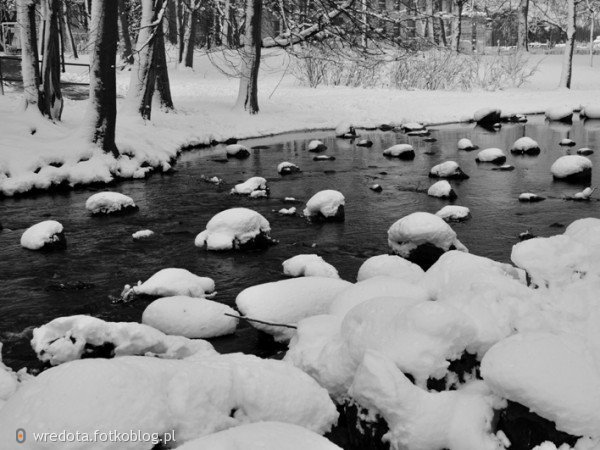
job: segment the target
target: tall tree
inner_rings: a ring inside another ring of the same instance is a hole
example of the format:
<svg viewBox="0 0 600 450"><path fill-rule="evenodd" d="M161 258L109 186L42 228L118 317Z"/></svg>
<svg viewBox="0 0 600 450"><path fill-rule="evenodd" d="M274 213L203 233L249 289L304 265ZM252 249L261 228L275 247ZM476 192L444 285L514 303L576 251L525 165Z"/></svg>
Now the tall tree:
<svg viewBox="0 0 600 450"><path fill-rule="evenodd" d="M121 36L123 44L123 50L121 55L121 59L128 64L133 64L134 62L133 50L130 32L129 29L129 17L127 8L125 4L125 0L115 0L118 1L119 15L119 23L121 32Z"/></svg>
<svg viewBox="0 0 600 450"><path fill-rule="evenodd" d="M244 43L240 53L241 57L241 66L239 90L236 105L252 114L256 114L259 110L258 99L258 75L260 64L262 42L261 37L262 11L262 0L246 0L246 5Z"/></svg>
<svg viewBox="0 0 600 450"><path fill-rule="evenodd" d="M43 54L42 59L41 82L43 86L43 93L41 106L41 110L43 114L54 120L60 120L63 107L63 101L60 86L60 45L59 38L60 16L60 0L42 0L46 2L45 8L44 27Z"/></svg>
<svg viewBox="0 0 600 450"><path fill-rule="evenodd" d="M529 5L529 0L520 0L517 10L518 21L517 36L517 49L527 51L529 50L528 45L528 33L529 29L528 25Z"/></svg>
<svg viewBox="0 0 600 450"><path fill-rule="evenodd" d="M570 88L572 79L572 65L575 43L576 21L576 0L567 0L567 24L566 33L567 37L566 44L563 56L562 71L559 86L560 87Z"/></svg>
<svg viewBox="0 0 600 450"><path fill-rule="evenodd" d="M71 15L71 10L69 0L62 0L62 14L61 21L62 33L61 35L65 41L74 59L78 59L77 45L76 45L72 31L71 23L70 19Z"/></svg>
<svg viewBox="0 0 600 450"><path fill-rule="evenodd" d="M180 58L179 62L185 67L193 68L193 60L198 28L198 11L202 5L202 0L194 0L189 2L183 1L186 20L184 23L183 46L180 46Z"/></svg>
<svg viewBox="0 0 600 450"><path fill-rule="evenodd" d="M177 25L178 21L176 0L167 0L167 32L166 36L170 44L175 45L177 44L177 40L178 34Z"/></svg>
<svg viewBox="0 0 600 450"><path fill-rule="evenodd" d="M115 70L118 34L118 5L116 1L94 0L91 7L90 42L91 49L90 60L90 96L88 106L84 120L84 131L91 142L97 145L106 152L110 152L118 158L118 152L115 142L116 108L116 79Z"/></svg>
<svg viewBox="0 0 600 450"><path fill-rule="evenodd" d="M17 4L17 20L20 28L21 44L22 47L21 64L24 92L24 110L31 106L37 109L41 103L41 94L39 88L40 84L39 61L37 48L36 27L36 5L34 0L19 0Z"/></svg>
<svg viewBox="0 0 600 450"><path fill-rule="evenodd" d="M457 52L459 52L460 48L462 28L463 10L465 3L466 5L467 0L452 0L455 7L455 11L453 24L452 45L452 49Z"/></svg>

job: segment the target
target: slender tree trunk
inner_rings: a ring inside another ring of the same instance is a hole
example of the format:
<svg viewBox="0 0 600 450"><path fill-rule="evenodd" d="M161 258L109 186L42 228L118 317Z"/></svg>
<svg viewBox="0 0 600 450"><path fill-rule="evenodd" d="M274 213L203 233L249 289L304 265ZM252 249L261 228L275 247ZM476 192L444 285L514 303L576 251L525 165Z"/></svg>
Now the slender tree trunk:
<svg viewBox="0 0 600 450"><path fill-rule="evenodd" d="M462 24L463 2L459 0L456 4L456 14L454 22L454 27L452 39L452 47L455 52L460 52L460 47L462 28Z"/></svg>
<svg viewBox="0 0 600 450"><path fill-rule="evenodd" d="M36 29L36 17L35 4L34 0L19 0L17 4L17 20L20 28L21 44L22 48L21 63L24 92L24 110L31 106L37 108L41 105L40 83L39 62L37 46Z"/></svg>
<svg viewBox="0 0 600 450"><path fill-rule="evenodd" d="M193 63L194 51L196 43L197 26L198 18L198 14L196 9L192 7L192 11L187 11L187 21L184 38L183 61L183 66L193 68Z"/></svg>
<svg viewBox="0 0 600 450"><path fill-rule="evenodd" d="M116 83L115 70L118 34L118 6L116 1L109 1L95 0L92 4L92 14L90 28L90 42L91 46L90 63L90 97L84 121L85 131L89 140L107 152L111 152L117 158L119 154L115 142L116 108Z"/></svg>
<svg viewBox="0 0 600 450"><path fill-rule="evenodd" d="M593 67L594 45L594 39L595 17L595 12L594 10L590 10L590 50L589 54L590 58L589 61L590 67Z"/></svg>
<svg viewBox="0 0 600 450"><path fill-rule="evenodd" d="M245 27L244 45L241 51L241 69L239 90L236 105L252 114L256 114L259 110L258 99L258 74L260 65L261 51L261 44L262 4L262 0L247 0L246 10Z"/></svg>
<svg viewBox="0 0 600 450"><path fill-rule="evenodd" d="M167 38L170 44L175 45L177 44L178 40L177 21L178 23L176 0L167 0Z"/></svg>
<svg viewBox="0 0 600 450"><path fill-rule="evenodd" d="M73 35L70 20L69 20L71 12L68 0L63 0L63 12L62 16L63 22L63 30L64 28L63 36L66 36L67 42L74 59L78 59L77 45L76 44Z"/></svg>
<svg viewBox="0 0 600 450"><path fill-rule="evenodd" d="M559 87L571 88L572 74L572 64L575 42L576 20L576 5L575 0L568 0L567 6L568 10L567 17L567 39L563 57L562 72Z"/></svg>
<svg viewBox="0 0 600 450"><path fill-rule="evenodd" d="M178 63L182 65L185 49L185 40L186 32L187 14L186 9L183 5L181 0L177 0L177 5L178 35Z"/></svg>
<svg viewBox="0 0 600 450"><path fill-rule="evenodd" d="M54 120L60 120L63 107L63 103L60 86L60 57L59 26L60 0L47 0L46 8L44 46L42 62L41 81L43 88L42 105L41 110L43 114Z"/></svg>
<svg viewBox="0 0 600 450"><path fill-rule="evenodd" d="M517 43L517 49L519 50L528 51L528 22L529 0L520 0L517 11L518 11Z"/></svg>
<svg viewBox="0 0 600 450"><path fill-rule="evenodd" d="M45 19L47 15L46 8L47 10L47 5L46 0L42 0L40 4L40 18L41 16L40 25L40 31L38 37L38 55L43 55L44 47L44 41L46 30L46 23Z"/></svg>
<svg viewBox="0 0 600 450"><path fill-rule="evenodd" d="M121 33L121 37L123 42L123 50L121 58L125 63L130 64L134 63L133 49L129 29L129 19L127 10L125 9L125 5L124 0L115 0L118 1L119 15L119 21Z"/></svg>
<svg viewBox="0 0 600 450"><path fill-rule="evenodd" d="M435 36L434 13L434 0L427 0L427 23L428 37L432 44L435 44Z"/></svg>
<svg viewBox="0 0 600 450"><path fill-rule="evenodd" d="M155 83L156 89L155 94L162 108L166 110L172 110L174 107L170 89L170 85L165 47L165 41L162 23L157 25L157 30L153 61L153 65L156 71Z"/></svg>
<svg viewBox="0 0 600 450"><path fill-rule="evenodd" d="M225 46L231 47L232 43L231 34L231 11L230 0L224 0L223 12L224 16L223 15L221 30L222 28L222 33Z"/></svg>

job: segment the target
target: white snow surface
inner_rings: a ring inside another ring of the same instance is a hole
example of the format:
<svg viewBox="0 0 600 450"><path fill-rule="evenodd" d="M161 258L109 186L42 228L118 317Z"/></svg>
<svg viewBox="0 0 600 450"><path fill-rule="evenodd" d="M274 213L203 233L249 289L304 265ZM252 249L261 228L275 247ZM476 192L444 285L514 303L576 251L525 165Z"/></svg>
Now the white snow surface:
<svg viewBox="0 0 600 450"><path fill-rule="evenodd" d="M447 205L434 214L446 221L458 221L463 220L470 216L470 209L466 207L462 206L454 205Z"/></svg>
<svg viewBox="0 0 600 450"><path fill-rule="evenodd" d="M211 278L198 276L185 269L177 268L168 268L160 270L154 274L143 283L140 282L132 288L135 293L145 295L160 297L176 296L180 295L200 298L213 293L215 289L215 283Z"/></svg>
<svg viewBox="0 0 600 450"><path fill-rule="evenodd" d="M236 306L241 313L249 318L278 324L295 325L302 319L310 316L322 314L327 312L334 297L340 292L352 284L337 278L313 277L302 277L273 282L252 286L239 293L236 299ZM255 322L251 322L252 326L274 336L276 341L283 342L288 341L293 335L295 330L290 328L269 325Z"/></svg>
<svg viewBox="0 0 600 450"><path fill-rule="evenodd" d="M120 193L107 191L94 194L87 199L85 208L93 214L109 214L121 211L126 208L132 208L136 206L132 198L126 195Z"/></svg>
<svg viewBox="0 0 600 450"><path fill-rule="evenodd" d="M332 278L340 278L336 268L327 262L321 257L315 254L301 254L288 259L282 263L284 274L291 277L303 277L316 276Z"/></svg>
<svg viewBox="0 0 600 450"><path fill-rule="evenodd" d="M231 193L234 194L245 195L249 195L256 191L261 190L265 190L267 187L267 181L265 178L256 176L250 178L244 182L236 185L232 188Z"/></svg>
<svg viewBox="0 0 600 450"><path fill-rule="evenodd" d="M490 162L502 157L507 157L504 151L498 148L487 148L480 151L477 155L477 159L482 162Z"/></svg>
<svg viewBox="0 0 600 450"><path fill-rule="evenodd" d="M552 121L556 121L561 120L565 118L573 116L573 108L568 106L558 105L547 109L545 113L546 118Z"/></svg>
<svg viewBox="0 0 600 450"><path fill-rule="evenodd" d="M536 141L529 137L525 136L520 138L515 141L511 148L512 150L521 151L526 151L530 150L534 148L539 148L539 144Z"/></svg>
<svg viewBox="0 0 600 450"><path fill-rule="evenodd" d="M75 361L47 370L21 387L0 410L0 438L4 442L14 439L15 429L22 427L28 430L64 430L94 434L94 430L127 432L131 430L161 434L174 431L178 444L229 428L249 423L275 420L297 425L317 433L325 433L337 419L338 414L326 391L307 375L286 363L242 354L208 356L196 359L172 361L143 357L127 357L112 359L90 359ZM64 448L83 449L148 450L152 444L136 442L74 442ZM41 447L31 438L21 448L55 448L53 443Z"/></svg>
<svg viewBox="0 0 600 450"><path fill-rule="evenodd" d="M303 212L305 216L310 217L318 215L319 213L326 217L330 217L335 216L339 207L345 205L345 197L341 192L334 190L324 190L316 193L309 199Z"/></svg>
<svg viewBox="0 0 600 450"><path fill-rule="evenodd" d="M232 208L223 211L213 216L206 226L206 230L197 235L195 242L196 247L202 247L206 246L208 250L227 250L235 248L246 243L260 234L270 232L270 224L262 215L255 211L245 208Z"/></svg>
<svg viewBox="0 0 600 450"><path fill-rule="evenodd" d="M584 106L583 105L581 112L581 114L590 119L596 120L600 119L600 105L598 104L588 104Z"/></svg>
<svg viewBox="0 0 600 450"><path fill-rule="evenodd" d="M414 152L414 148L412 145L408 144L396 144L384 150L383 155L388 156L397 157L405 153L410 153Z"/></svg>
<svg viewBox="0 0 600 450"><path fill-rule="evenodd" d="M420 281L424 274L423 268L397 255L389 255L385 254L371 257L364 262L360 267L358 271L357 278L358 282L377 276L385 276L398 278L409 283L416 283Z"/></svg>
<svg viewBox="0 0 600 450"><path fill-rule="evenodd" d="M175 296L171 297L165 297L155 300L146 307L142 315L142 323L157 329L168 335L183 336L192 339L207 339L234 333L237 327L238 319L224 314L238 315L232 308L224 304L207 299L184 296Z"/></svg>
<svg viewBox="0 0 600 450"><path fill-rule="evenodd" d="M340 450L342 449L325 438L300 426L279 422L256 422L258 423L245 424L190 441L177 449L182 450L308 450Z"/></svg>
<svg viewBox="0 0 600 450"><path fill-rule="evenodd" d="M340 122L339 122L335 128L335 136L337 137L341 137L352 134L352 129L356 127L351 123L348 121L344 120Z"/></svg>
<svg viewBox="0 0 600 450"><path fill-rule="evenodd" d="M2 409L3 402L9 399L17 390L19 386L19 381L16 373L14 372L2 362L2 343L0 343L0 409Z"/></svg>
<svg viewBox="0 0 600 450"><path fill-rule="evenodd" d="M47 244L50 244L58 240L57 234L64 232L62 224L54 220L47 220L38 223L30 227L22 234L20 242L22 247L32 250L38 250L42 248Z"/></svg>
<svg viewBox="0 0 600 450"><path fill-rule="evenodd" d="M449 177L454 175L460 172L460 166L454 161L446 161L442 163L435 166L430 170L430 174L443 178Z"/></svg>
<svg viewBox="0 0 600 450"><path fill-rule="evenodd" d="M557 178L564 178L581 172L587 169L592 169L592 162L587 157L579 155L566 155L557 159L552 165L550 170L553 176Z"/></svg>
<svg viewBox="0 0 600 450"><path fill-rule="evenodd" d="M429 187L427 194L432 197L441 198L449 198L452 194L453 190L451 184L446 180L440 180Z"/></svg>

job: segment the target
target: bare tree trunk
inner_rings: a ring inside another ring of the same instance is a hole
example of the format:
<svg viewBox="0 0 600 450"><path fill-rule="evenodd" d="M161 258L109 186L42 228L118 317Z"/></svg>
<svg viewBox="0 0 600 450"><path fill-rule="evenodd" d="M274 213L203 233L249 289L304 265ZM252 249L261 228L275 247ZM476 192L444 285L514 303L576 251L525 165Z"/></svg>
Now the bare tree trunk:
<svg viewBox="0 0 600 450"><path fill-rule="evenodd" d="M258 74L260 65L261 49L262 0L247 0L246 9L245 28L244 45L241 51L241 60L242 64L241 69L239 91L236 106L245 110L251 114L255 114L259 112L258 97Z"/></svg>
<svg viewBox="0 0 600 450"><path fill-rule="evenodd" d="M435 45L435 39L434 16L434 0L427 0L427 23L428 37L431 42Z"/></svg>
<svg viewBox="0 0 600 450"><path fill-rule="evenodd" d="M44 50L44 41L46 30L46 23L45 19L47 15L46 8L47 10L47 5L46 0L42 0L40 4L40 14L41 18L40 23L40 31L38 35L38 55L42 55Z"/></svg>
<svg viewBox="0 0 600 450"><path fill-rule="evenodd" d="M167 34L167 38L170 44L176 45L178 41L177 21L178 23L177 12L177 6L175 2L177 0L167 0L167 27L168 25Z"/></svg>
<svg viewBox="0 0 600 450"><path fill-rule="evenodd" d="M166 56L163 27L161 23L157 25L157 30L153 61L153 65L156 71L155 83L156 89L155 93L162 108L166 110L172 110L174 106L170 89L170 84Z"/></svg>
<svg viewBox="0 0 600 450"><path fill-rule="evenodd" d="M575 0L568 0L567 6L568 10L567 17L567 39L563 57L562 71L559 86L560 87L570 88L572 79L572 64L575 42L576 20L576 5Z"/></svg>
<svg viewBox="0 0 600 450"><path fill-rule="evenodd" d="M178 62L179 64L183 63L183 59L185 48L186 25L187 21L187 14L186 9L183 5L181 0L177 0L177 5L178 35Z"/></svg>
<svg viewBox="0 0 600 450"><path fill-rule="evenodd" d="M118 34L118 6L116 1L105 1L97 0L92 3L92 14L90 28L90 41L91 45L90 64L90 97L84 121L85 131L90 142L96 144L106 152L111 152L115 157L119 156L115 141L116 109L116 83L115 70Z"/></svg>
<svg viewBox="0 0 600 450"><path fill-rule="evenodd" d="M223 15L221 30L222 29L223 38L225 46L231 47L232 43L231 34L231 11L230 0L225 0L223 10L224 17Z"/></svg>
<svg viewBox="0 0 600 450"><path fill-rule="evenodd" d="M68 0L63 0L62 18L63 26L63 36L67 35L66 36L66 41L74 59L78 59L77 46L74 39L71 27L71 24L69 20L70 16L70 9Z"/></svg>
<svg viewBox="0 0 600 450"><path fill-rule="evenodd" d="M130 64L134 63L133 49L129 29L129 19L127 10L125 8L124 0L115 0L118 1L119 15L119 21L121 33L121 37L123 42L123 50L121 58L125 63Z"/></svg>
<svg viewBox="0 0 600 450"><path fill-rule="evenodd" d="M594 9L590 8L590 42L589 61L590 67L593 67L594 45L594 33L596 13ZM588 4L589 6L589 1Z"/></svg>
<svg viewBox="0 0 600 450"><path fill-rule="evenodd" d="M36 17L35 4L34 0L19 0L17 4L17 20L20 28L21 44L22 47L21 64L24 92L24 109L34 105L39 108L41 101L41 96L39 88L40 83L39 62L37 47L36 28Z"/></svg>
<svg viewBox="0 0 600 450"><path fill-rule="evenodd" d="M187 22L185 31L184 40L183 58L182 62L185 67L193 68L193 63L194 51L196 43L197 26L198 16L197 11L195 8L190 11L187 11Z"/></svg>
<svg viewBox="0 0 600 450"><path fill-rule="evenodd" d="M457 52L460 52L460 47L462 27L462 17L464 1L460 0L456 2L456 14L454 22L454 27L452 39L452 49Z"/></svg>
<svg viewBox="0 0 600 450"><path fill-rule="evenodd" d="M528 51L528 20L529 0L520 0L517 11L518 11L518 17L517 40L517 49L519 50Z"/></svg>
<svg viewBox="0 0 600 450"><path fill-rule="evenodd" d="M43 91L41 112L53 120L60 120L63 107L63 103L60 86L60 57L59 28L60 0L46 0L46 16L44 17L45 25L44 47L42 60L41 83L43 86Z"/></svg>

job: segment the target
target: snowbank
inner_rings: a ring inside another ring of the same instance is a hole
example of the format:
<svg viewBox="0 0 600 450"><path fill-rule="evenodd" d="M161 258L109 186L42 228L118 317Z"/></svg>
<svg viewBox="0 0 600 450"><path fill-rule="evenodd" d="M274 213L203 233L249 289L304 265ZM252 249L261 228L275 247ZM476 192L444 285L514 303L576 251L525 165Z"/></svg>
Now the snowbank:
<svg viewBox="0 0 600 450"><path fill-rule="evenodd" d="M546 118L551 121L557 121L571 123L573 115L573 108L566 106L553 106L555 107L548 108L545 113Z"/></svg>
<svg viewBox="0 0 600 450"><path fill-rule="evenodd" d="M469 179L469 176L463 172L459 165L454 161L447 161L437 165L432 168L429 173L429 177L436 178L465 179Z"/></svg>
<svg viewBox="0 0 600 450"><path fill-rule="evenodd" d="M417 265L397 255L385 255L374 256L366 260L360 267L358 271L357 278L358 282L374 277L379 276L395 277L410 283L416 283L420 281L424 274L423 269Z"/></svg>
<svg viewBox="0 0 600 450"><path fill-rule="evenodd" d="M466 207L454 205L447 205L434 214L447 222L458 222L466 220L470 217L470 209Z"/></svg>
<svg viewBox="0 0 600 450"><path fill-rule="evenodd" d="M330 264L323 260L323 258L315 254L303 254L301 255L297 255L283 262L283 273L288 276L294 277L311 276L316 276L332 278L340 278L336 268Z"/></svg>
<svg viewBox="0 0 600 450"><path fill-rule="evenodd" d="M488 148L483 150L482 150L477 154L476 161L479 163L485 163L500 164L498 165L504 164L506 160L506 156L503 150L496 148Z"/></svg>
<svg viewBox="0 0 600 450"><path fill-rule="evenodd" d="M324 313L328 311L332 300L337 294L352 284L339 279L319 277L301 277L257 285L246 289L239 293L236 299L236 306L243 315L253 319L277 324L294 325L303 318ZM271 335L279 342L290 340L294 333L294 329L286 327L269 325L251 321L252 326Z"/></svg>
<svg viewBox="0 0 600 450"><path fill-rule="evenodd" d="M36 224L27 229L22 235L20 242L21 246L30 250L53 249L66 248L66 240L62 224L53 220L48 220Z"/></svg>
<svg viewBox="0 0 600 450"><path fill-rule="evenodd" d="M137 207L132 198L123 194L115 192L100 192L89 197L86 202L86 209L95 215L102 214L111 214L125 212L137 209Z"/></svg>
<svg viewBox="0 0 600 450"><path fill-rule="evenodd" d="M161 297L147 306L142 315L142 323L157 329L168 335L183 336L192 339L206 339L234 333L239 319L227 315L239 315L227 305L210 300L185 296Z"/></svg>
<svg viewBox="0 0 600 450"><path fill-rule="evenodd" d="M447 199L455 199L457 196L455 192L452 188L449 182L445 180L440 180L429 187L427 194L432 197Z"/></svg>
<svg viewBox="0 0 600 450"><path fill-rule="evenodd" d="M582 107L579 113L580 117L583 118L594 120L596 120L600 119L600 105L596 104L589 105L589 104Z"/></svg>
<svg viewBox="0 0 600 450"><path fill-rule="evenodd" d="M215 283L211 278L198 276L185 269L177 268L166 268L159 271L154 274L144 282L138 281L137 285L133 287L126 286L122 295L126 299L132 295L145 295L159 297L179 296L180 295L200 298L214 293L215 287Z"/></svg>
<svg viewBox="0 0 600 450"><path fill-rule="evenodd" d="M409 144L396 144L384 150L383 155L385 156L397 158L404 160L411 160L415 158L415 152L413 146Z"/></svg>
<svg viewBox="0 0 600 450"><path fill-rule="evenodd" d="M299 167L297 165L290 162L283 162L278 165L277 169L278 173L282 175L286 175L294 173L297 173L301 171Z"/></svg>
<svg viewBox="0 0 600 450"><path fill-rule="evenodd" d="M14 372L2 362L2 343L0 343L0 411L2 408L3 402L9 399L17 390L19 386L19 380L16 373Z"/></svg>
<svg viewBox="0 0 600 450"><path fill-rule="evenodd" d="M534 155L539 154L541 150L540 149L539 145L536 141L529 137L522 137L515 141L510 150L512 153Z"/></svg>
<svg viewBox="0 0 600 450"><path fill-rule="evenodd" d="M578 155L566 155L557 159L552 165L550 170L554 178L568 180L582 180L591 178L592 163L588 158Z"/></svg>
<svg viewBox="0 0 600 450"><path fill-rule="evenodd" d="M303 213L306 217L323 220L344 220L345 212L345 197L339 191L333 190L323 190L313 195L307 203Z"/></svg>
<svg viewBox="0 0 600 450"><path fill-rule="evenodd" d="M196 247L205 247L209 250L219 250L242 249L251 246L266 246L275 242L269 237L270 229L270 224L262 215L252 210L245 208L231 208L217 214L206 224L206 230L197 235L195 242Z"/></svg>
<svg viewBox="0 0 600 450"><path fill-rule="evenodd" d="M237 184L232 188L231 193L234 194L245 195L249 195L256 191L265 190L267 189L267 180L262 177L252 177L242 183Z"/></svg>

